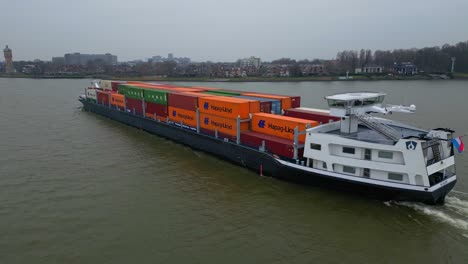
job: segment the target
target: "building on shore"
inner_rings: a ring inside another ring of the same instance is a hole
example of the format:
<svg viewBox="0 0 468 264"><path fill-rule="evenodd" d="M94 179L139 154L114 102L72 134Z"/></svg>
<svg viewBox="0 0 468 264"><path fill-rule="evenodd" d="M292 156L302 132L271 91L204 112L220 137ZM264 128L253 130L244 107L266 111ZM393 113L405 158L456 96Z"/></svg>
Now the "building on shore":
<svg viewBox="0 0 468 264"><path fill-rule="evenodd" d="M252 67L259 68L261 65L261 59L257 57L252 56L248 58L239 59L239 63L241 68Z"/></svg>
<svg viewBox="0 0 468 264"><path fill-rule="evenodd" d="M418 73L418 71L417 66L410 62L406 62L396 63L395 61L393 68L394 73L396 73L402 75L414 75Z"/></svg>
<svg viewBox="0 0 468 264"><path fill-rule="evenodd" d="M63 60L65 65L86 65L90 62L94 62L99 61L103 64L106 65L113 65L117 64L117 56L109 53L103 54L89 54L73 53L69 53L64 55L64 60ZM55 57L55 61L60 61L62 60L58 58L60 57Z"/></svg>
<svg viewBox="0 0 468 264"><path fill-rule="evenodd" d="M2 51L4 52L5 64L4 69L5 67L5 73L12 73L16 72L14 67L13 64L12 50L6 45L5 49Z"/></svg>
<svg viewBox="0 0 468 264"><path fill-rule="evenodd" d="M366 66L358 68L355 69L355 74L378 74L383 73L384 68L382 66L370 65L368 66Z"/></svg>

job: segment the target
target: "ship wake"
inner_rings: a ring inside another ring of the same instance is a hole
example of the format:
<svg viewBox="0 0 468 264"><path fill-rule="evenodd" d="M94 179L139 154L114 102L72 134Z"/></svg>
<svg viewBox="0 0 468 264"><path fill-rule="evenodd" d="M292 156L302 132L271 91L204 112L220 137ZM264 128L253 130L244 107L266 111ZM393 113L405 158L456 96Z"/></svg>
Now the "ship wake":
<svg viewBox="0 0 468 264"><path fill-rule="evenodd" d="M445 205L439 207L435 206L431 206L423 204L410 202L395 202L394 204L411 208L418 212L423 214L429 216L435 220L449 225L456 228L464 231L468 231L468 200L463 200L457 197L449 196L445 200ZM468 233L463 235L467 238Z"/></svg>

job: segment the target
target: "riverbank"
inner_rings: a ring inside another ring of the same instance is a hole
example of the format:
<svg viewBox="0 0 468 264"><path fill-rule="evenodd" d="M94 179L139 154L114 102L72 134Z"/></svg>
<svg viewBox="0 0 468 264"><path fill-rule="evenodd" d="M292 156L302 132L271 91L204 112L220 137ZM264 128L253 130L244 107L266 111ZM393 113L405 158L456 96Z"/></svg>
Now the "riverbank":
<svg viewBox="0 0 468 264"><path fill-rule="evenodd" d="M119 76L97 75L29 75L19 73L15 74L0 74L0 78L23 78L46 79L102 79L117 80L140 81L150 81L173 82L179 81L182 82L302 82L325 81L369 81L392 80L445 80L458 79L468 80L468 73L456 73L451 77L444 75L416 75L412 76L388 75L354 75L347 78L343 76L318 76L296 77L250 77L228 78L191 77L171 77L149 76Z"/></svg>

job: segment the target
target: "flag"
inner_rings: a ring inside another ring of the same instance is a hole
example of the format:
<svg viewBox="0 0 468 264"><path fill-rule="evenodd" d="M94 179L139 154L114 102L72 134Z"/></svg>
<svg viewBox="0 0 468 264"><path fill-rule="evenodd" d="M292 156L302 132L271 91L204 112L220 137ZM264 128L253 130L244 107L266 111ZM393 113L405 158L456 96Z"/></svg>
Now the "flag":
<svg viewBox="0 0 468 264"><path fill-rule="evenodd" d="M453 145L455 146L459 153L462 153L464 150L464 143L461 138L462 137L455 137L457 138L453 138L452 141Z"/></svg>

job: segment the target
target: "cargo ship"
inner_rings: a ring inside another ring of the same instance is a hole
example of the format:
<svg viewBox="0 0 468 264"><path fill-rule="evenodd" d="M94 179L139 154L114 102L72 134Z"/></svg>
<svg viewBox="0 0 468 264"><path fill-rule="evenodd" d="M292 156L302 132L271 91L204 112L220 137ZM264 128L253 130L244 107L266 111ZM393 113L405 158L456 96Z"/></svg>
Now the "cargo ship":
<svg viewBox="0 0 468 264"><path fill-rule="evenodd" d="M414 113L416 106L384 105L385 93L365 92L336 94L325 97L330 110L301 107L301 97L230 90L200 86L186 87L155 83L104 81L93 81L79 99L85 110L211 154L264 175L299 183L319 185L383 200L414 201L429 204L443 204L447 194L454 186L457 180L455 168L454 145L454 131L446 128L437 128L429 131L374 115L396 112Z"/></svg>

